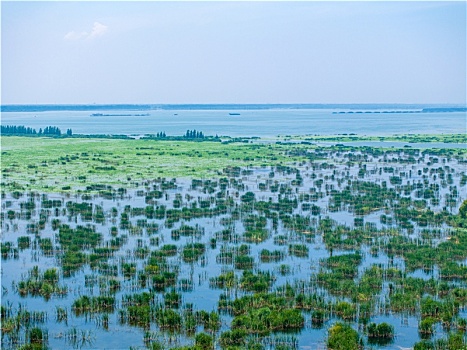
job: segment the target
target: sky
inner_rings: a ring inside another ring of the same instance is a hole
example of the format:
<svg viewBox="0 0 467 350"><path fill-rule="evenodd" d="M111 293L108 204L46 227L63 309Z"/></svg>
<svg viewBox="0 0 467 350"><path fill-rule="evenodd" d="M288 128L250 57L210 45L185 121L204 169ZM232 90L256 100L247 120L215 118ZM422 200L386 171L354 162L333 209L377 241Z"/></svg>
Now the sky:
<svg viewBox="0 0 467 350"><path fill-rule="evenodd" d="M1 104L76 104L137 103L171 104L184 103L430 103L466 104L466 2L403 2L320 2L316 1L280 2L118 2L15 2L1 1Z"/></svg>

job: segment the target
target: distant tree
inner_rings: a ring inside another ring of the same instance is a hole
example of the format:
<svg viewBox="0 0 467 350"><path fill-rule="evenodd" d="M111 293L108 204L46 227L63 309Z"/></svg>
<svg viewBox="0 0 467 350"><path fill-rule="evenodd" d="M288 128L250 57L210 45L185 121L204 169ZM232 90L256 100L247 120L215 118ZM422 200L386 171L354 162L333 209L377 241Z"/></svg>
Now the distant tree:
<svg viewBox="0 0 467 350"><path fill-rule="evenodd" d="M195 130L187 130L184 136L185 138L190 139L202 139L205 137L203 133L194 129Z"/></svg>
<svg viewBox="0 0 467 350"><path fill-rule="evenodd" d="M52 126L48 126L43 130L43 134L45 135L56 136L60 136L61 134L60 128Z"/></svg>
<svg viewBox="0 0 467 350"><path fill-rule="evenodd" d="M38 134L36 130L30 127L21 126L7 125L6 126L2 125L1 128L1 133L7 135L29 135L33 136L37 135L56 136L60 136L61 132L59 128L52 126L48 126L44 129L40 128ZM69 128L67 131L67 135L71 136L73 131Z"/></svg>
<svg viewBox="0 0 467 350"><path fill-rule="evenodd" d="M21 126L15 126L9 125L3 126L2 124L1 128L1 132L2 134L11 135L35 135L37 134L36 130L29 127Z"/></svg>

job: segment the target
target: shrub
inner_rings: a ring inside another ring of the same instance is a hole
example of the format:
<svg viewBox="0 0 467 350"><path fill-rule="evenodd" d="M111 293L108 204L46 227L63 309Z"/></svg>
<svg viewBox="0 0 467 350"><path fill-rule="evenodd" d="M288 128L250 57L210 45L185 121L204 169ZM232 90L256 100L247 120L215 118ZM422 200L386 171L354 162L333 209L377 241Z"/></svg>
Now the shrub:
<svg viewBox="0 0 467 350"><path fill-rule="evenodd" d="M200 348L201 349L211 349L213 346L213 337L205 333L200 333L196 335L195 340L195 346Z"/></svg>
<svg viewBox="0 0 467 350"><path fill-rule="evenodd" d="M358 332L351 328L349 325L338 322L329 329L329 333L327 342L327 346L329 350L355 350L359 349L359 339Z"/></svg>

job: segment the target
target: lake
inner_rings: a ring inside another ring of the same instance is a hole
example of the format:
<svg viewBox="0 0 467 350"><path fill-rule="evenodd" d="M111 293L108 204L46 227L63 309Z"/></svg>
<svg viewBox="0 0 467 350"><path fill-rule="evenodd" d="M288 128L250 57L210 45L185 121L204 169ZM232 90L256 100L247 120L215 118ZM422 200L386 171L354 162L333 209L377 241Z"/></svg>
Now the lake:
<svg viewBox="0 0 467 350"><path fill-rule="evenodd" d="M169 136L183 135L187 130L197 129L208 136L257 137L267 138L282 135L324 135L347 134L387 136L397 134L442 134L466 132L466 112L421 112L422 108L377 105L372 106L362 105L341 106L337 105L314 106L304 105L287 105L287 108L274 105L246 105L191 105L153 106L127 105L92 106L46 106L42 108L31 106L2 107L2 125L22 125L37 129L49 126L58 126L63 132L70 128L77 134L119 134L132 135L153 134L164 132ZM99 116L90 116L93 114L102 114Z"/></svg>

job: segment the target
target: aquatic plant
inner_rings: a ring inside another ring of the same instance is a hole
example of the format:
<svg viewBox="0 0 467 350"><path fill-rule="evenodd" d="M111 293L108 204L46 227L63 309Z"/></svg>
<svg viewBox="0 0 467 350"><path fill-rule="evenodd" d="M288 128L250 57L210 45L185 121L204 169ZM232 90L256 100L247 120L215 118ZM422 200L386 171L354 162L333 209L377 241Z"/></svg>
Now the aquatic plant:
<svg viewBox="0 0 467 350"><path fill-rule="evenodd" d="M360 343L360 339L357 331L353 329L347 324L340 323L336 323L328 329L328 333L327 345L328 349L337 350L357 350L361 348Z"/></svg>

